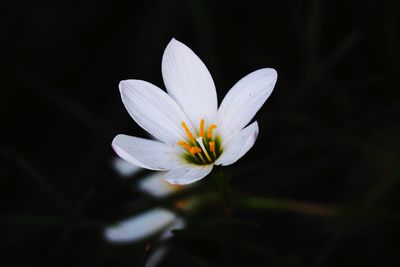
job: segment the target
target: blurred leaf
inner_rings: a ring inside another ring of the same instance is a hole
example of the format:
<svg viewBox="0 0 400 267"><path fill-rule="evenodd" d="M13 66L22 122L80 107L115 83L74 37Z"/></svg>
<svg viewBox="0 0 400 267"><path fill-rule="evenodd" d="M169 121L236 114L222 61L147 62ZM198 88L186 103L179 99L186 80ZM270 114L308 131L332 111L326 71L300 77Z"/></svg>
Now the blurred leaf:
<svg viewBox="0 0 400 267"><path fill-rule="evenodd" d="M324 205L292 200L285 200L273 198L257 197L252 196L248 197L241 196L236 199L236 204L240 207L258 210L270 210L287 211L310 215L325 217L328 217L337 215L338 210L336 207Z"/></svg>
<svg viewBox="0 0 400 267"><path fill-rule="evenodd" d="M217 219L209 220L204 226L205 228L222 227L228 226L239 227L252 227L259 228L262 226L259 224L251 221L239 219L232 219L221 218Z"/></svg>

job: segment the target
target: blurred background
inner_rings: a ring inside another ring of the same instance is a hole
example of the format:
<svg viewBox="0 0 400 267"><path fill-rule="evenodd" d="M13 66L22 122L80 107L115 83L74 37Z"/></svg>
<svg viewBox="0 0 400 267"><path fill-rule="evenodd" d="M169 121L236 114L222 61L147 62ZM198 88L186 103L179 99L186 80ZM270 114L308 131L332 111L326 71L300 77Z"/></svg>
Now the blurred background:
<svg viewBox="0 0 400 267"><path fill-rule="evenodd" d="M225 2L221 1L182 0L132 1L82 1L78 3L67 1L15 1L1 4L0 15L0 135L0 266L145 266L146 258L160 245L157 235L132 243L112 244L104 239L103 227L156 206L167 207L183 217L187 225L166 242L169 249L157 266L400 266L400 186L400 152L399 33L400 20L397 1L336 1L301 0ZM256 116L261 132L253 149L234 165L219 169L184 193L161 200L150 197L137 189L137 182L146 173L123 179L113 170L112 163L115 156L110 144L116 134L147 136L129 116L120 99L118 84L121 79L143 79L164 88L161 75L161 54L172 37L188 45L205 62L215 81L220 101L235 82L250 72L263 67L274 67L278 72L278 81L273 93ZM187 212L177 209L176 201L194 196L201 203L196 211Z"/></svg>

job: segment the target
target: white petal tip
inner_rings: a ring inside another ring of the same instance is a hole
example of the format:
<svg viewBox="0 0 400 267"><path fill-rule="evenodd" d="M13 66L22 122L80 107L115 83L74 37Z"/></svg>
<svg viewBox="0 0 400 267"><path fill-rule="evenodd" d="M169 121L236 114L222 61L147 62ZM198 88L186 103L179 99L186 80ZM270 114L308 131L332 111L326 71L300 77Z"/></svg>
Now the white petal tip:
<svg viewBox="0 0 400 267"><path fill-rule="evenodd" d="M269 76L268 77L276 80L278 75L276 70L272 68L265 68L258 70L264 72L265 76Z"/></svg>
<svg viewBox="0 0 400 267"><path fill-rule="evenodd" d="M172 38L168 44L167 47L171 45L183 44L181 42L174 38Z"/></svg>
<svg viewBox="0 0 400 267"><path fill-rule="evenodd" d="M273 68L265 68L268 69L271 73L272 74L277 76L277 71Z"/></svg>
<svg viewBox="0 0 400 267"><path fill-rule="evenodd" d="M112 148L116 153L118 148L117 145L117 139L120 137L117 137L121 135L119 134L113 138L111 145Z"/></svg>
<svg viewBox="0 0 400 267"><path fill-rule="evenodd" d="M119 83L118 87L121 94L123 94L126 89L127 91L129 87L128 86L129 80L121 80Z"/></svg>
<svg viewBox="0 0 400 267"><path fill-rule="evenodd" d="M124 84L125 84L127 80L121 80L119 83L118 87L121 89Z"/></svg>

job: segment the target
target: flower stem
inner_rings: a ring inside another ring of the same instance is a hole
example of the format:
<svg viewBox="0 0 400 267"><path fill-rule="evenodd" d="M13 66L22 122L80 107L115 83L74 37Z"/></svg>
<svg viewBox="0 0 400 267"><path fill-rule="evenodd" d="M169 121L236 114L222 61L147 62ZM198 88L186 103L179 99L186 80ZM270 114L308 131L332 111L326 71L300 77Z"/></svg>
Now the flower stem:
<svg viewBox="0 0 400 267"><path fill-rule="evenodd" d="M233 214L234 207L233 206L233 195L227 178L220 170L219 172L215 172L213 175L213 180L214 180L218 190L220 192L221 200L224 206L225 213L230 216Z"/></svg>

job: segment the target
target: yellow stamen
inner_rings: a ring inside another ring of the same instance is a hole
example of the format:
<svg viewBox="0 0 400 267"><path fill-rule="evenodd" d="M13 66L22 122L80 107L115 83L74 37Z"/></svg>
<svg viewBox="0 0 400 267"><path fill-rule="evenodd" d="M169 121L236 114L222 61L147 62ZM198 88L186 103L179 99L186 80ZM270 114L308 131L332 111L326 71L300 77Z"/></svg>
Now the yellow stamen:
<svg viewBox="0 0 400 267"><path fill-rule="evenodd" d="M214 129L217 128L217 125L213 124L211 125L210 125L207 131L207 136L208 138L212 138L213 132Z"/></svg>
<svg viewBox="0 0 400 267"><path fill-rule="evenodd" d="M187 126L185 122L181 122L181 126L183 127L188 138L193 142L195 141L195 138L194 137Z"/></svg>
<svg viewBox="0 0 400 267"><path fill-rule="evenodd" d="M211 141L210 140L209 145L210 152L214 152L215 150L215 143Z"/></svg>
<svg viewBox="0 0 400 267"><path fill-rule="evenodd" d="M197 147L191 147L189 151L194 155L194 154L199 153L202 151L201 148Z"/></svg>
<svg viewBox="0 0 400 267"><path fill-rule="evenodd" d="M201 119L200 121L200 125L199 134L202 138L204 134L204 126L205 122L204 119Z"/></svg>
<svg viewBox="0 0 400 267"><path fill-rule="evenodd" d="M178 146L179 145L183 147L188 151L190 152L191 150L191 146L187 143L184 141L182 140L178 142Z"/></svg>
<svg viewBox="0 0 400 267"><path fill-rule="evenodd" d="M186 142L182 140L178 142L178 146L179 145L183 147L189 152L193 155L197 154L195 153L200 153L202 151L201 148L197 147L192 147Z"/></svg>

